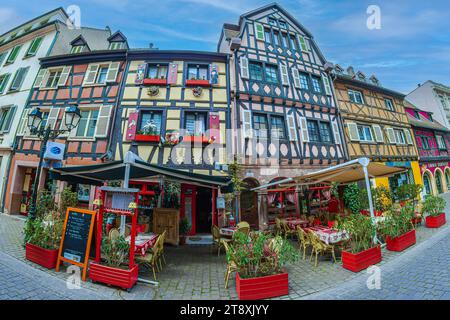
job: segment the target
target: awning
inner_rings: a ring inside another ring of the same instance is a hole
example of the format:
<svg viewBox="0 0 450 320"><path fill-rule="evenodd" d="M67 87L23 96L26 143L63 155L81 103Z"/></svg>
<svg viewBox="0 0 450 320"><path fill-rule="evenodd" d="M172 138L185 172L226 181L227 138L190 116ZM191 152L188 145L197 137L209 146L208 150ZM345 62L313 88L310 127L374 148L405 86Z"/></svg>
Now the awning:
<svg viewBox="0 0 450 320"><path fill-rule="evenodd" d="M173 168L147 163L135 155L128 153L124 161L115 161L107 163L82 166L73 166L58 168L54 168L49 171L50 178L58 180L96 185L103 185L105 181L118 180L124 180L125 178L127 165L129 165L129 180L156 177L162 177L166 180L203 186L212 188L223 187L229 187L231 183L231 179L227 176L213 176L188 172Z"/></svg>
<svg viewBox="0 0 450 320"><path fill-rule="evenodd" d="M338 165L334 166L314 172L292 178L281 180L254 188L253 190L265 189L271 186L278 185L285 187L299 185L306 185L322 183L327 184L334 182L345 184L365 180L364 166L366 165L369 178L375 178L392 176L392 175L406 171L408 168L400 167L394 167L385 165L381 163L371 162L366 158L360 158Z"/></svg>

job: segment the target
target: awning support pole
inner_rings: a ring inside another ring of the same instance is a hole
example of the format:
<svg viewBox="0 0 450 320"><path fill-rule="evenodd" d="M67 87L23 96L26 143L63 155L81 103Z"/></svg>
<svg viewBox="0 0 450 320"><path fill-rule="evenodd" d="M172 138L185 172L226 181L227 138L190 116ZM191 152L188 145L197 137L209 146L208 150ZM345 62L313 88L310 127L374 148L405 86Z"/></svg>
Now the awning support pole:
<svg viewBox="0 0 450 320"><path fill-rule="evenodd" d="M370 215L372 222L372 223L375 227L375 220L373 203L371 191L370 179L368 173L368 168L367 168L370 161L369 159L365 158L362 159L367 159L367 161L360 161L361 165L362 165L365 178L367 192L369 205ZM375 243L379 242L381 243L378 239L376 233L376 229L375 231L373 241Z"/></svg>
<svg viewBox="0 0 450 320"><path fill-rule="evenodd" d="M125 166L125 172L123 186L124 188L128 188L129 186L130 167L130 163L126 161ZM125 215L121 215L120 226L120 233L123 237L125 235L126 217Z"/></svg>

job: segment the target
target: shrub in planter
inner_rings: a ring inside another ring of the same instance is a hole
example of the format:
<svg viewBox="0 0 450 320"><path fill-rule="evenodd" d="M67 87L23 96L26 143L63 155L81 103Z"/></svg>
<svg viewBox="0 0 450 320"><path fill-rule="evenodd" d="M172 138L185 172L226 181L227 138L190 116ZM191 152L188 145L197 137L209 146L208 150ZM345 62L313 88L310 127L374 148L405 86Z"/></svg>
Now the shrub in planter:
<svg viewBox="0 0 450 320"><path fill-rule="evenodd" d="M423 206L423 211L426 216L426 226L430 228L438 228L446 223L445 214L443 211L445 207L446 203L442 197L438 196L430 196L425 199Z"/></svg>
<svg viewBox="0 0 450 320"><path fill-rule="evenodd" d="M402 207L399 211L395 210L389 210L385 220L378 224L379 232L385 236L386 240L387 249L393 251L401 251L416 243L416 238L414 226L411 220L414 215L414 205L410 203Z"/></svg>
<svg viewBox="0 0 450 320"><path fill-rule="evenodd" d="M370 217L359 214L352 214L343 218L339 218L337 226L337 229L346 232L350 235L349 242L349 249L342 252L342 259L343 267L354 272L358 272L368 267L381 261L381 252L380 247L373 242L374 236L376 231L374 226Z"/></svg>
<svg viewBox="0 0 450 320"><path fill-rule="evenodd" d="M272 237L261 232L252 232L248 234L238 232L234 234L233 241L227 254L227 259L235 262L237 267L236 288L239 299L261 299L285 295L288 295L288 274L283 268L286 263L291 262L295 262L298 258L297 250L291 245L289 241L279 236Z"/></svg>
<svg viewBox="0 0 450 320"><path fill-rule="evenodd" d="M180 245L184 245L186 240L186 236L191 230L191 226L187 218L184 218L180 220L179 225L179 231Z"/></svg>

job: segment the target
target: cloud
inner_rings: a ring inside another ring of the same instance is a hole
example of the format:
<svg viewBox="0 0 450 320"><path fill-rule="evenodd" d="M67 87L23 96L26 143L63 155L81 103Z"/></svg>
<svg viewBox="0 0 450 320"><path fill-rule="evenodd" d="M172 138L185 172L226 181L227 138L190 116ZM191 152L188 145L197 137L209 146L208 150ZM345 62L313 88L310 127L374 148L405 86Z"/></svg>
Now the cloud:
<svg viewBox="0 0 450 320"><path fill-rule="evenodd" d="M182 2L203 6L209 6L218 9L227 11L241 15L247 11L250 11L254 7L250 8L247 6L243 5L242 0L241 1L227 0L228 1L220 0L180 0L178 1Z"/></svg>
<svg viewBox="0 0 450 320"><path fill-rule="evenodd" d="M0 29L0 34L2 34L10 30L16 26L18 21L22 20L19 15L14 9L8 8L0 8L0 22L1 20Z"/></svg>

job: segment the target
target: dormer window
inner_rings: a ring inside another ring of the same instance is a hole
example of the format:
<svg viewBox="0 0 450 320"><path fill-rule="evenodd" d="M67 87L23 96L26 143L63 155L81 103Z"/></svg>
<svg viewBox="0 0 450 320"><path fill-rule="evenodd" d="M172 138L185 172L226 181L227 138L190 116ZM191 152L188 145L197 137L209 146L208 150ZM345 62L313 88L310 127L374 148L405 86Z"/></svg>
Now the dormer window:
<svg viewBox="0 0 450 320"><path fill-rule="evenodd" d="M111 42L109 46L109 49L112 50L123 49L124 47L124 42Z"/></svg>
<svg viewBox="0 0 450 320"><path fill-rule="evenodd" d="M275 19L271 18L268 19L269 24L273 26L277 26L277 23Z"/></svg>
<svg viewBox="0 0 450 320"><path fill-rule="evenodd" d="M109 50L113 50L126 49L127 47L127 40L125 36L119 31L117 31L113 34L107 39L109 43Z"/></svg>
<svg viewBox="0 0 450 320"><path fill-rule="evenodd" d="M418 119L420 119L420 116L418 111L416 110L412 111L414 112L414 117Z"/></svg>
<svg viewBox="0 0 450 320"><path fill-rule="evenodd" d="M279 23L280 28L282 28L287 29L287 25L286 22L280 20Z"/></svg>
<svg viewBox="0 0 450 320"><path fill-rule="evenodd" d="M84 45L75 45L77 46L72 46L70 53L72 54L81 53L83 51L84 47Z"/></svg>

